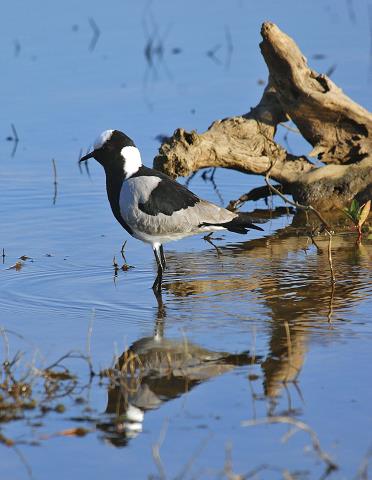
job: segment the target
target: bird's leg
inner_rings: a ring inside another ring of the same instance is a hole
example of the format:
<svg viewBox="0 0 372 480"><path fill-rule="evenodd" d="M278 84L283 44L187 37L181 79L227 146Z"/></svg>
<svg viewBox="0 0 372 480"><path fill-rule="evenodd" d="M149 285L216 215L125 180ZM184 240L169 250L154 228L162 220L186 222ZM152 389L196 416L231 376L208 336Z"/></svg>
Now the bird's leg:
<svg viewBox="0 0 372 480"><path fill-rule="evenodd" d="M158 245L154 246L153 245L153 250L154 254L158 267L158 272L160 268L162 270L163 270L163 266L161 258L161 246L156 246Z"/></svg>
<svg viewBox="0 0 372 480"><path fill-rule="evenodd" d="M158 266L158 271L157 276L152 287L153 290L156 296L161 296L161 287L163 270L162 270L161 266Z"/></svg>
<svg viewBox="0 0 372 480"><path fill-rule="evenodd" d="M152 287L153 290L156 296L161 295L161 287L163 272L163 268L161 260L159 253L159 246L154 246L153 248L154 254L158 267L158 271L157 276Z"/></svg>
<svg viewBox="0 0 372 480"><path fill-rule="evenodd" d="M155 327L154 332L154 338L159 341L164 338L164 328L166 312L165 309L165 305L163 304L162 297L161 295L157 295L156 297L158 304L158 309Z"/></svg>
<svg viewBox="0 0 372 480"><path fill-rule="evenodd" d="M160 257L163 269L164 270L165 270L167 265L166 264L166 260L163 248L163 246L161 243L160 248Z"/></svg>

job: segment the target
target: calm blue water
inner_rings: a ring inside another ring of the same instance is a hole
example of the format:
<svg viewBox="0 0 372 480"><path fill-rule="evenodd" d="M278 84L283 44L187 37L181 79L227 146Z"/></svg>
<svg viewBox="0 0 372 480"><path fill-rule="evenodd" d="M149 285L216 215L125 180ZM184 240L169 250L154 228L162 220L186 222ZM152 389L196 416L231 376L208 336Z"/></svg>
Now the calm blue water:
<svg viewBox="0 0 372 480"><path fill-rule="evenodd" d="M318 1L309 3L289 1L127 2L66 1L57 5L37 0L4 3L1 14L0 147L0 247L7 254L0 268L0 324L8 333L10 354L25 352L19 368L46 367L71 350L86 351L88 329L92 328L90 348L95 372L113 365L113 359L136 341L152 336L155 326L161 324L174 352L185 341L214 355L246 353L233 364L225 359L205 364L195 359L170 382L168 374L149 373L141 385L155 408L147 409L135 435L113 427L115 415L106 413L109 380L94 378L90 386L87 365L79 359L65 362L78 376L78 385L70 397L62 397L66 413L51 413L38 419L36 413L14 422L0 424L1 433L15 440L35 479L95 478L119 476L132 479L153 478L186 478L223 478L226 446L231 444L234 473L246 474L262 464L272 467L255 475L259 479L283 478L285 468L298 478L319 478L326 468L313 451L307 434L299 432L284 443L280 439L290 428L285 425L243 427L241 422L280 414L306 422L315 430L322 446L340 467L331 477L350 479L356 474L372 441L371 387L368 375L372 342L371 238L356 250L353 236L340 236L333 239L333 255L337 284L332 293L326 253L318 254L305 237L281 236L279 231L292 221L285 215L265 223L265 233L251 232L248 238L227 234L219 244L222 255L198 237L167 246L168 267L163 296L165 311L160 311L150 288L156 271L151 249L128 237L109 212L101 166L90 162L91 177L79 172L77 160L103 129L119 128L135 139L148 166L159 148L158 134L171 134L176 127L204 131L214 119L246 112L259 101L267 73L259 48L261 23L268 18L294 37L314 68L322 72L336 66L332 78L351 98L371 109L368 2ZM224 203L263 183L261 178L220 170L215 177ZM0 445L1 478L28 479L27 471L14 450ZM189 186L202 197L220 202L211 185L197 176ZM126 239L126 261L135 267L114 277L113 256L121 263L120 248ZM164 49L149 66L143 51L150 38ZM151 450L164 430L161 458L164 472L159 471ZM52 435L79 425L91 432L80 438ZM293 151L306 153L311 147L291 133L288 140ZM14 123L20 140L13 156L13 142L7 141ZM90 18L101 33L92 51ZM11 268L22 254L30 257L19 272ZM58 186L55 206L52 161L56 161ZM227 41L231 37L233 50L229 59ZM130 402L141 402L130 389ZM265 208L263 201L245 208ZM34 393L43 396L40 380ZM287 132L279 129L278 140ZM319 242L326 252L326 239Z"/></svg>

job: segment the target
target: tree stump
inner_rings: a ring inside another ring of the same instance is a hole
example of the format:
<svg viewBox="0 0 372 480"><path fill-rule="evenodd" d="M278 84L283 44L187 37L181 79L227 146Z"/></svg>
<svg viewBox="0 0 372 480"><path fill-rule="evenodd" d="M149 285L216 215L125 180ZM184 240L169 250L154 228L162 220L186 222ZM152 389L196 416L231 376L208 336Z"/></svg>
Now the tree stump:
<svg viewBox="0 0 372 480"><path fill-rule="evenodd" d="M328 77L309 68L307 61L293 40L272 23L267 22L262 25L261 33L263 40L260 45L261 51L269 70L269 80L259 104L247 114L215 121L205 133L187 132L180 128L160 146L159 152L154 161L154 167L173 177L186 176L200 169L210 167L225 167L245 173L266 176L270 171L270 177L279 183L281 191L292 195L295 201L324 211L346 207L355 197L361 204L372 197L372 114L346 96ZM323 165L315 165L305 156L293 156L275 140L277 125L292 119L302 136L314 147L308 156L317 158ZM233 207L244 201L268 196L268 188L263 187L250 191L229 206Z"/></svg>

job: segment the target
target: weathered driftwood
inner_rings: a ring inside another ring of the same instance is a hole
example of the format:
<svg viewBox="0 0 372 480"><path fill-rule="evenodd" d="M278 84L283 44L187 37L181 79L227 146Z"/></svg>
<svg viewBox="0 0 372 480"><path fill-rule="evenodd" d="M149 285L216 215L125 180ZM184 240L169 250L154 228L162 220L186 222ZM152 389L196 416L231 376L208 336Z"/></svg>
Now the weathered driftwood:
<svg viewBox="0 0 372 480"><path fill-rule="evenodd" d="M372 197L372 115L345 95L326 75L319 74L308 67L306 60L293 40L285 34L274 24L268 22L263 24L261 32L263 39L260 48L269 69L269 80L260 103L245 115L215 121L204 134L177 129L171 138L162 144L154 161L154 167L174 177L185 176L205 167L224 167L251 174L264 175L270 170L270 177L281 184L283 191L292 194L295 200L324 210L345 206L355 197L362 201ZM303 136L313 147L309 157L316 157L326 165L319 167L313 164L307 157L291 155L274 140L277 125L290 119L295 123ZM251 195L247 194L242 199L249 199ZM262 196L268 192L263 187Z"/></svg>

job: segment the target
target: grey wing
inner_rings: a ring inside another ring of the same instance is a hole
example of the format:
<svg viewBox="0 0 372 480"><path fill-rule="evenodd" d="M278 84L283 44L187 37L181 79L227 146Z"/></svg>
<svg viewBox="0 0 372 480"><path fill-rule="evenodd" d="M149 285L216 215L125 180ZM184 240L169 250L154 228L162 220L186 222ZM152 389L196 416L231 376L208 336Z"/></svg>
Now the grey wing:
<svg viewBox="0 0 372 480"><path fill-rule="evenodd" d="M237 216L229 211L219 207L211 203L202 200L193 206L175 211L171 215L167 215L160 213L154 217L138 210L137 227L142 231L149 234L155 233L159 235L165 234L190 233L196 233L200 231L205 231L214 229L211 225L218 227L218 225L229 222ZM208 224L208 227L202 224Z"/></svg>
<svg viewBox="0 0 372 480"><path fill-rule="evenodd" d="M164 209L165 213L161 211L163 204L156 202L156 207L151 210L149 201L150 195L161 183L153 177L145 177L147 182L152 182L152 186L151 193L144 196L142 192L146 191L143 185L144 179L141 177L130 179L124 183L120 196L120 207L121 213L124 219L132 229L148 235L187 234L196 233L200 231L213 230L212 224L219 229L218 225L232 221L238 215L214 204L200 199L190 192L190 205L172 211ZM168 183L167 188L168 195L172 195L171 188ZM202 225L208 223L208 227ZM171 202L168 200L167 205ZM178 186L180 185L174 182Z"/></svg>

